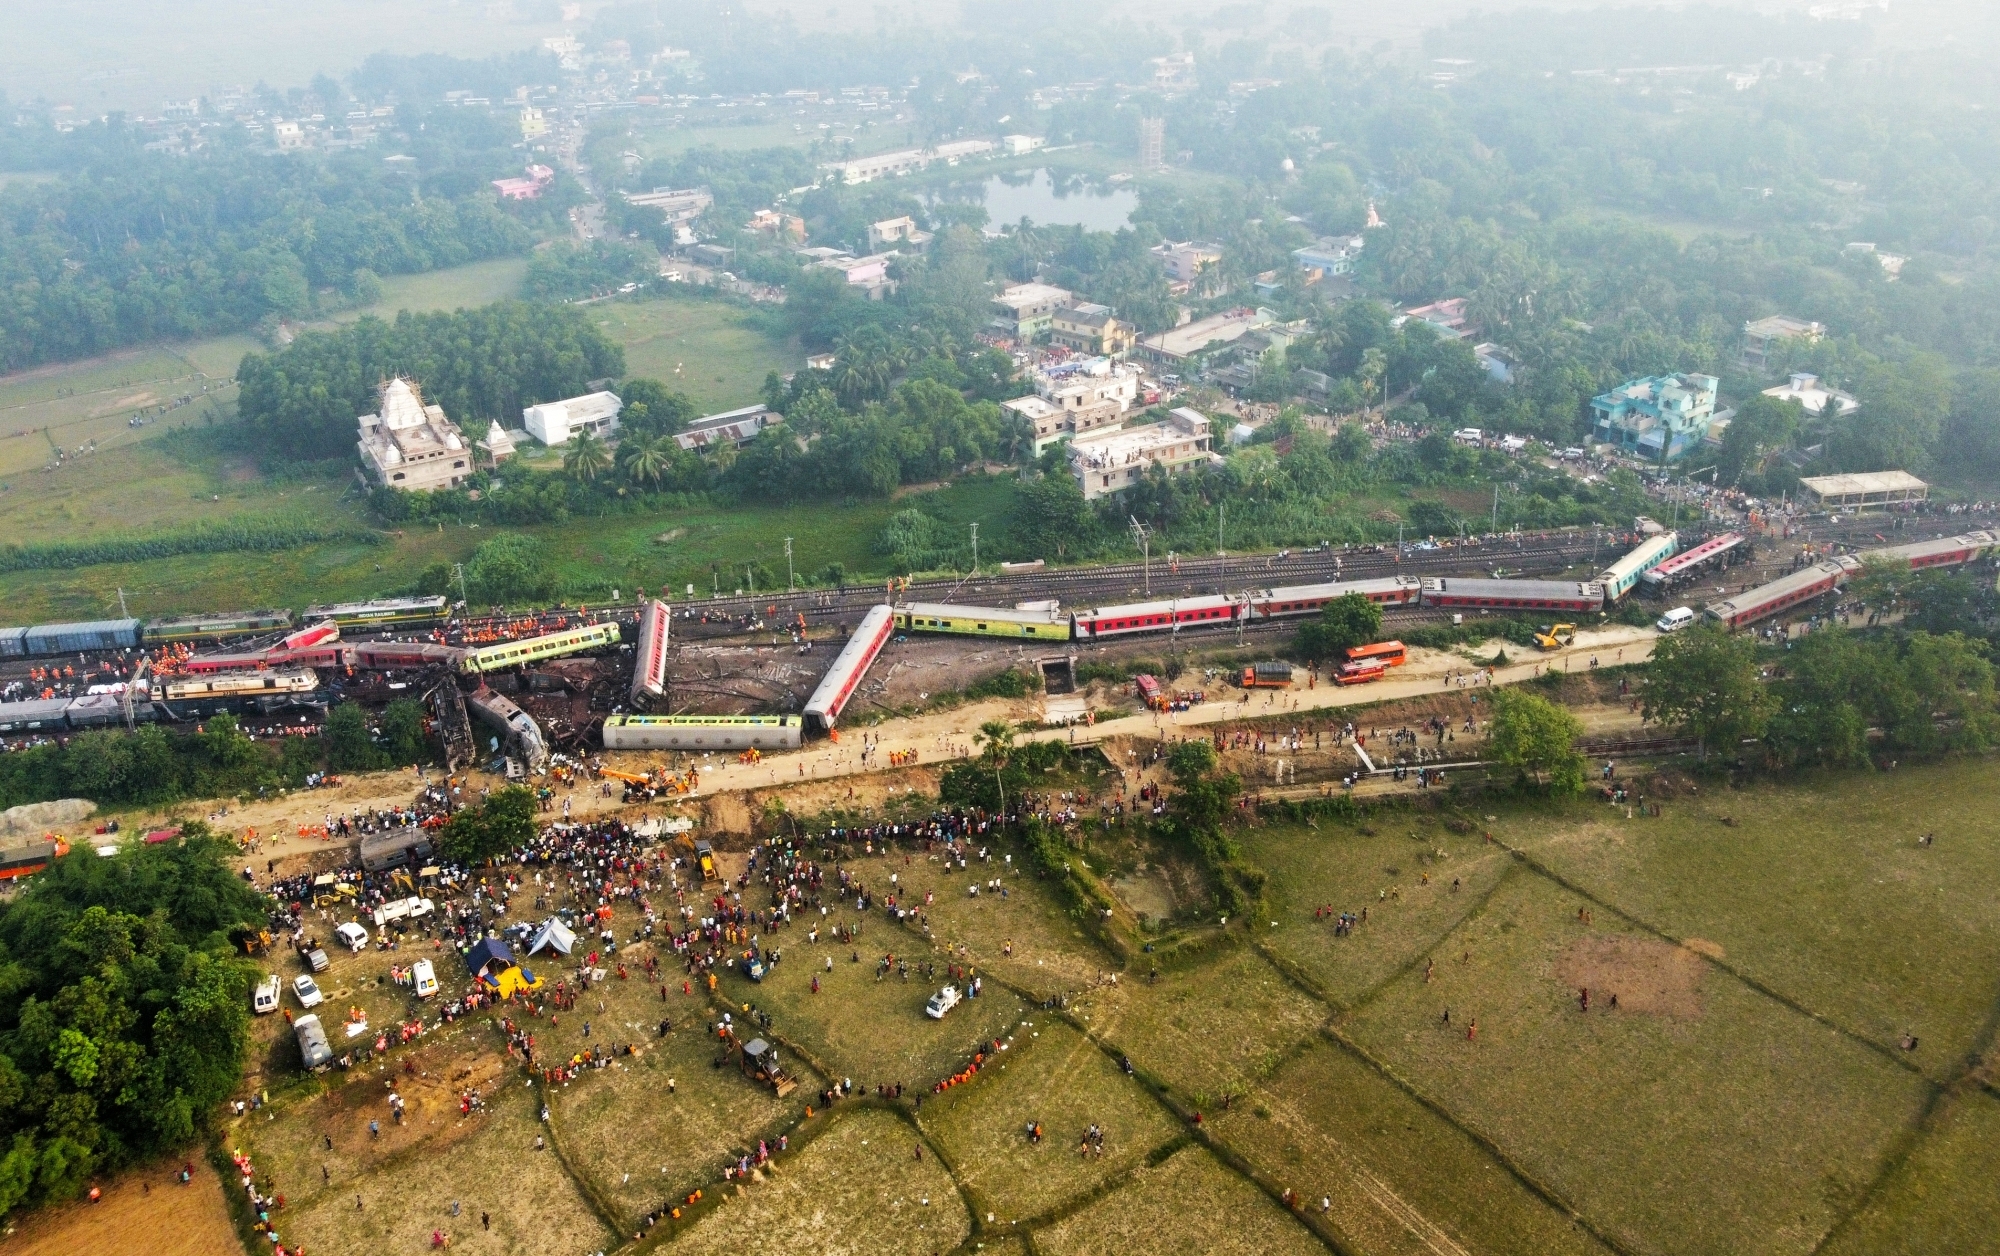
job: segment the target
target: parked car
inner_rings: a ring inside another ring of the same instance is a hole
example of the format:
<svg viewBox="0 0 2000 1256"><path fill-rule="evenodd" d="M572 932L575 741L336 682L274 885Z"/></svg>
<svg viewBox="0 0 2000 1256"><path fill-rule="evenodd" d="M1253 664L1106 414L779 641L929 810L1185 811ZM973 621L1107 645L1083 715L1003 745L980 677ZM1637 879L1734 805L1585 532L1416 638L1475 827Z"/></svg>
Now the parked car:
<svg viewBox="0 0 2000 1256"><path fill-rule="evenodd" d="M356 922L344 922L335 929L335 936L352 951L358 952L366 948L370 939L366 929Z"/></svg>
<svg viewBox="0 0 2000 1256"><path fill-rule="evenodd" d="M324 949L316 948L306 954L304 958L310 971L317 973L326 971L330 965L330 961Z"/></svg>
<svg viewBox="0 0 2000 1256"><path fill-rule="evenodd" d="M303 1008L310 1009L324 1002L324 997L311 975L307 974L299 974L292 982L293 993Z"/></svg>
<svg viewBox="0 0 2000 1256"><path fill-rule="evenodd" d="M333 1055L319 1019L316 1015L304 1015L294 1022L295 1035L300 1046L303 1061L307 1070L316 1070L324 1067L332 1061Z"/></svg>
<svg viewBox="0 0 2000 1256"><path fill-rule="evenodd" d="M929 999L925 1006L925 1014L932 1019L941 1019L961 1001L962 996L956 986L946 985Z"/></svg>
<svg viewBox="0 0 2000 1256"><path fill-rule="evenodd" d="M267 1014L278 1010L282 991L282 979L276 974L269 974L254 987L252 995L253 1013L258 1015Z"/></svg>

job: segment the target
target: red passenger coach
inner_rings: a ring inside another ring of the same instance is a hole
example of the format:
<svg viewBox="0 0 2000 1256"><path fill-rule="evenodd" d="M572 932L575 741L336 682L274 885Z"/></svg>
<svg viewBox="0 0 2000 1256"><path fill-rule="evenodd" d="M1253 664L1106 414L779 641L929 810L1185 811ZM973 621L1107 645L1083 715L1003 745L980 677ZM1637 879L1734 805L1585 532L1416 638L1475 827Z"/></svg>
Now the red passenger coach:
<svg viewBox="0 0 2000 1256"><path fill-rule="evenodd" d="M1844 555L1787 575L1727 600L1709 605L1705 614L1731 629L1747 626L1801 605L1837 588L1861 570L1862 564L1854 557Z"/></svg>
<svg viewBox="0 0 2000 1256"><path fill-rule="evenodd" d="M276 648L269 652L268 665L319 668L344 668L353 664L357 648L335 640L296 648Z"/></svg>
<svg viewBox="0 0 2000 1256"><path fill-rule="evenodd" d="M355 666L370 670L408 669L444 665L456 665L466 652L462 649L430 643L381 641L359 643L353 647L353 662Z"/></svg>
<svg viewBox="0 0 2000 1256"><path fill-rule="evenodd" d="M663 697L671 618L671 609L658 599L647 602L640 615L633 682L630 694L635 705L644 697Z"/></svg>
<svg viewBox="0 0 2000 1256"><path fill-rule="evenodd" d="M1425 578L1422 582L1422 603L1428 606L1458 608L1507 610L1553 610L1583 612L1602 610L1605 600L1604 586L1594 582L1442 578Z"/></svg>
<svg viewBox="0 0 2000 1256"><path fill-rule="evenodd" d="M326 644L340 640L340 626L330 621L310 625L284 637L280 645L280 649L293 650Z"/></svg>
<svg viewBox="0 0 2000 1256"><path fill-rule="evenodd" d="M1887 561L1913 570L1958 566L1976 560L1995 545L1996 539L1991 532L1981 530L1958 536L1864 551L1858 556L1865 562Z"/></svg>
<svg viewBox="0 0 2000 1256"><path fill-rule="evenodd" d="M1248 612L1251 617L1261 619L1318 614L1329 603L1349 594L1360 594L1373 603L1384 606L1407 606L1419 603L1422 585L1420 578L1403 576L1359 581L1282 587L1248 595Z"/></svg>
<svg viewBox="0 0 2000 1256"><path fill-rule="evenodd" d="M883 603L869 610L856 631L843 648L805 705L804 714L812 724L824 731L830 731L868 669L890 637L895 626L893 608Z"/></svg>
<svg viewBox="0 0 2000 1256"><path fill-rule="evenodd" d="M254 670L268 667L273 652L269 649L242 653L199 655L192 656L182 664L183 671L193 674L209 674L229 671Z"/></svg>
<svg viewBox="0 0 2000 1256"><path fill-rule="evenodd" d="M1158 601L1077 612L1072 618L1075 638L1081 640L1115 636L1167 631L1193 624L1225 624L1233 622L1242 612L1242 602L1220 594L1171 601Z"/></svg>

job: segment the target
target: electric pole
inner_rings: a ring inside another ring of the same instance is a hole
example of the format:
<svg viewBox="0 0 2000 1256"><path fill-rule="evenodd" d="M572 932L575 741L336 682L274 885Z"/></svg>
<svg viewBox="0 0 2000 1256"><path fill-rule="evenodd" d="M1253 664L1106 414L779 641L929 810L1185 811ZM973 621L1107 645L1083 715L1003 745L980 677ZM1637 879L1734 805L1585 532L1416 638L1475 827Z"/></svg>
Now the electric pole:
<svg viewBox="0 0 2000 1256"><path fill-rule="evenodd" d="M978 523L973 521L970 525L972 561L972 573L976 575L978 567Z"/></svg>
<svg viewBox="0 0 2000 1256"><path fill-rule="evenodd" d="M1217 557L1226 557L1226 551L1224 543L1224 524L1226 507L1224 503L1218 502L1218 544Z"/></svg>
<svg viewBox="0 0 2000 1256"><path fill-rule="evenodd" d="M795 575L793 563L793 537L787 536L784 540L784 545L788 571L788 593L795 592Z"/></svg>
<svg viewBox="0 0 2000 1256"><path fill-rule="evenodd" d="M129 618L129 613L127 609L126 598L124 590L119 586L118 591L121 618Z"/></svg>
<svg viewBox="0 0 2000 1256"><path fill-rule="evenodd" d="M453 565L454 576L460 589L461 603L467 607L469 614L469 596L466 589L463 564L456 561Z"/></svg>
<svg viewBox="0 0 2000 1256"><path fill-rule="evenodd" d="M1492 520L1490 528L1491 533L1497 534L1497 510L1500 492L1500 486L1496 483L1494 490L1492 513Z"/></svg>
<svg viewBox="0 0 2000 1256"><path fill-rule="evenodd" d="M1142 551L1142 566L1146 595L1150 598L1150 530L1133 516L1128 516L1132 533Z"/></svg>

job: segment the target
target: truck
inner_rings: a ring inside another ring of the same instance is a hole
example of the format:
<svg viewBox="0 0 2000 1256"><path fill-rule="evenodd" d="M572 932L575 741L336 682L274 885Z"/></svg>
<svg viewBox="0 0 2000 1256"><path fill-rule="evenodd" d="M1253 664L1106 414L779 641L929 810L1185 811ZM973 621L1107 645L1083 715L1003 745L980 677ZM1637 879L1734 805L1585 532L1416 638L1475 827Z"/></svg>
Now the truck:
<svg viewBox="0 0 2000 1256"><path fill-rule="evenodd" d="M1282 689L1291 687L1293 676L1292 664L1281 661L1257 662L1243 669L1240 680L1240 687L1245 689L1262 688Z"/></svg>
<svg viewBox="0 0 2000 1256"><path fill-rule="evenodd" d="M1158 679L1150 674L1140 674L1134 677L1134 685L1137 694L1148 709L1161 710L1168 704L1164 688Z"/></svg>
<svg viewBox="0 0 2000 1256"><path fill-rule="evenodd" d="M389 900L374 909L373 918L378 928L394 921L419 919L435 912L435 904L428 898L413 896Z"/></svg>
<svg viewBox="0 0 2000 1256"><path fill-rule="evenodd" d="M1389 665L1379 660L1370 660L1344 662L1335 672L1332 678L1337 685L1346 686L1371 682L1383 679L1388 671Z"/></svg>
<svg viewBox="0 0 2000 1256"><path fill-rule="evenodd" d="M960 991L954 986L948 984L942 988L928 1000L925 1006L925 1014L932 1019L942 1020L947 1013L961 1002L962 998Z"/></svg>

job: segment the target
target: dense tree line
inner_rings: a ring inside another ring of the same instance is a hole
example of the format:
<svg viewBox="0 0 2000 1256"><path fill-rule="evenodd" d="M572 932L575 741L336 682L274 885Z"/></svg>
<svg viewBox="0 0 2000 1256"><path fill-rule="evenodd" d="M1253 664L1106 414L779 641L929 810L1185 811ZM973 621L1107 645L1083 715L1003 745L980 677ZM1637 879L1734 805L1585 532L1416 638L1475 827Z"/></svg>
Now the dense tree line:
<svg viewBox="0 0 2000 1256"><path fill-rule="evenodd" d="M165 805L188 799L224 797L304 786L307 775L323 768L345 771L424 762L431 754L423 708L411 700L393 702L374 725L362 721L360 708L347 703L334 707L322 736L254 740L242 732L236 717L222 713L202 721L197 732L176 731L154 723L133 731L94 730L0 755L0 808L77 796L107 805Z"/></svg>
<svg viewBox="0 0 2000 1256"><path fill-rule="evenodd" d="M57 172L52 179L12 182L0 189L0 370L84 356L144 341L244 330L269 317L300 318L377 298L379 275L423 271L523 251L531 238L523 215L541 215L548 208L502 209L487 182L519 168L503 127L483 114L447 111L410 128L408 174L373 153L272 155L240 149L233 140L189 157L146 152L144 134L114 122L87 128L72 138L20 127L5 161L48 160Z"/></svg>
<svg viewBox="0 0 2000 1256"><path fill-rule="evenodd" d="M558 241L538 250L532 255L523 284L523 294L533 300L560 301L613 292L628 284L658 280L658 258L652 249L619 240L595 240L585 243Z"/></svg>
<svg viewBox="0 0 2000 1256"><path fill-rule="evenodd" d="M226 521L161 532L145 537L102 537L91 540L0 544L0 572L31 570L63 570L100 564L139 562L187 554L276 551L335 541L377 545L384 538L374 529L331 526L299 520L241 517Z"/></svg>
<svg viewBox="0 0 2000 1256"><path fill-rule="evenodd" d="M439 405L475 439L494 418L516 427L524 406L585 393L591 380L623 375L623 352L577 309L502 301L479 309L420 314L404 311L392 324L369 316L333 330L304 332L282 351L247 354L238 370L240 418L265 444L303 456L336 456L354 446L357 416L375 411L380 381L400 373L421 383L426 401Z"/></svg>
<svg viewBox="0 0 2000 1256"><path fill-rule="evenodd" d="M233 957L228 931L261 918L262 900L228 865L233 846L191 821L175 843L128 845L107 859L83 845L37 876L0 908L0 1190L0 1215L22 1204L72 1199L97 1175L188 1147L239 1081L248 1043L250 969Z"/></svg>

